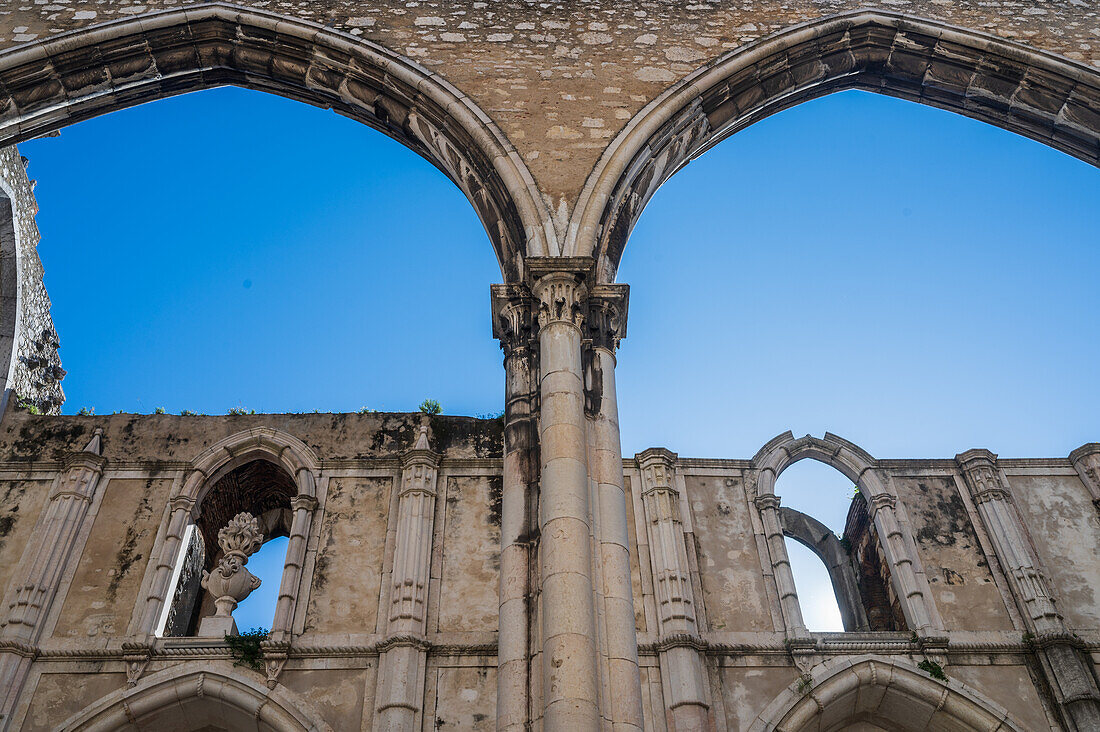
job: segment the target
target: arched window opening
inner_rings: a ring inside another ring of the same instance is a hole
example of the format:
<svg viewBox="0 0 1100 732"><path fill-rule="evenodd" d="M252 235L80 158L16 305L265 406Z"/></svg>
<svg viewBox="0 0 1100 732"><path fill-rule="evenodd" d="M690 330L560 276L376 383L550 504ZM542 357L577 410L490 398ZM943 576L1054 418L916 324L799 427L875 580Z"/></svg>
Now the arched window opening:
<svg viewBox="0 0 1100 732"><path fill-rule="evenodd" d="M478 212L451 179L414 150L354 120L289 99L254 90L226 87L161 99L70 125L58 136L20 143L35 180L43 266L55 321L64 346L66 414L86 409L192 416L247 412L414 411L425 398L440 399L446 412L476 414L498 409L499 347L484 329L486 288L502 274ZM450 355L456 368L438 369L428 361L377 358L377 343L387 342L395 353L418 348L425 338ZM121 199L141 200L143 204L90 234L76 225ZM85 290L88 279L104 284L96 304L103 317L89 318ZM286 347L288 335L307 332L324 347ZM402 302L400 317L374 317ZM207 366L210 353L218 353L217 378ZM156 180L156 196L147 196L149 180ZM410 297L409 292L431 292L431 297ZM286 145L305 136L309 145Z"/></svg>
<svg viewBox="0 0 1100 732"><path fill-rule="evenodd" d="M289 543L284 539L290 535L293 519L292 501L298 492L297 486L285 469L265 459L255 459L231 470L218 479L202 499L196 520L186 531L183 542L186 549L181 553L174 571L174 583L169 592L171 601L161 623L161 636L194 636L199 632L202 619L216 614L214 594L201 587L202 573L214 571L224 554L218 542L218 533L241 513L248 513L257 520L264 545L248 560L247 570L261 579L265 592L244 607L242 615L234 614L246 623L241 630L251 627L271 627Z"/></svg>
<svg viewBox="0 0 1100 732"><path fill-rule="evenodd" d="M889 568L865 499L860 491L840 472L816 460L803 460L787 468L776 481L776 492L784 503L778 515L786 538L785 543L805 625L810 631L902 631L907 629L900 601L891 583Z"/></svg>

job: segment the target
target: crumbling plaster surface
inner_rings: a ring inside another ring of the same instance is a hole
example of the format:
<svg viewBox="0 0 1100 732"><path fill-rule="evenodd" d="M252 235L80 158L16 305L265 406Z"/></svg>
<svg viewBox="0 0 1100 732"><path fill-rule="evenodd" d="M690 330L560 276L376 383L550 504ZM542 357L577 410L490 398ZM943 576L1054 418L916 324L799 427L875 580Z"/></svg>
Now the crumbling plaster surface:
<svg viewBox="0 0 1100 732"><path fill-rule="evenodd" d="M930 476L919 478L895 478L895 484L908 510L913 526L917 549L924 563L930 587L940 613L949 627L965 630L1012 630L1013 624L989 567L989 562L980 545L971 520L952 476Z"/></svg>
<svg viewBox="0 0 1100 732"><path fill-rule="evenodd" d="M1097 558L1100 547L1100 513L1091 503L1089 494L1076 475L1017 475L1009 476L1014 500L1030 533L1039 557L1050 576L1059 610L1065 616L1068 627L1081 630L1100 628L1100 562Z"/></svg>
<svg viewBox="0 0 1100 732"><path fill-rule="evenodd" d="M530 170L563 237L565 222L597 160L630 118L672 84L723 55L797 24L868 6L845 0L798 0L780 5L754 0L739 3L659 1L624 3L617 0L543 2L442 2L427 0L335 0L284 2L244 0L239 5L321 25L355 39L367 39L389 49L446 78L468 96L504 131ZM956 26L1021 43L1100 70L1100 10L1093 2L1046 0L899 0L871 6ZM172 0L103 3L86 0L55 0L49 3L18 3L0 12L0 50L38 42L68 31L182 5Z"/></svg>

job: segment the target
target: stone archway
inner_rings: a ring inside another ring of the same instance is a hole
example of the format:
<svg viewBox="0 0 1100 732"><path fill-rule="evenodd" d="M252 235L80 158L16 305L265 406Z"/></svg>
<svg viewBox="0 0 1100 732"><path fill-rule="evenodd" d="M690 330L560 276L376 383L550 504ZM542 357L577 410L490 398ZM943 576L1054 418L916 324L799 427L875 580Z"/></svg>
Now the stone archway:
<svg viewBox="0 0 1100 732"><path fill-rule="evenodd" d="M888 12L863 10L828 17L791 28L737 50L687 76L644 107L608 147L584 186L574 214L564 252L595 257L598 282L613 282L630 232L654 192L684 165L730 135L770 115L811 99L847 89L860 89L894 96L953 111L1037 140L1094 165L1100 165L1100 70L1027 46L940 23Z"/></svg>
<svg viewBox="0 0 1100 732"><path fill-rule="evenodd" d="M336 111L380 131L406 145L440 169L463 191L477 212L492 243L506 282L521 280L526 256L553 254L556 246L551 218L522 159L493 121L467 97L437 74L385 48L323 26L275 14L217 3L152 13L67 33L0 53L0 147L32 138L76 122L155 99L230 84L272 93Z"/></svg>
<svg viewBox="0 0 1100 732"><path fill-rule="evenodd" d="M259 732L331 732L331 727L303 701L280 685L271 690L243 674L234 674L205 663L192 662L151 675L135 688L117 691L89 705L81 712L59 726L59 732L115 732L119 730L155 730L159 732L193 732L197 730L222 730L255 729Z"/></svg>
<svg viewBox="0 0 1100 732"><path fill-rule="evenodd" d="M907 661L868 655L824 663L809 674L809 680L802 680L783 691L757 717L749 728L751 732L802 732L806 730L832 731L846 729L855 724L862 724L864 730L887 729L902 732L918 732L928 729L975 730L1006 732L1021 732L1024 728L1012 719L1008 711L958 681L939 682Z"/></svg>

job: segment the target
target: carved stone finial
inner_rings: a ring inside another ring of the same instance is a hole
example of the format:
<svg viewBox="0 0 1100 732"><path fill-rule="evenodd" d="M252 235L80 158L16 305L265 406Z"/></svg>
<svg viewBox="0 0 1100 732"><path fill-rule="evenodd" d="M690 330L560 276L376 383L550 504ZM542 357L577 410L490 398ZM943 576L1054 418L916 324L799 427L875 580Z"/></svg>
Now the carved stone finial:
<svg viewBox="0 0 1100 732"><path fill-rule="evenodd" d="M102 442L103 428L96 428L91 439L83 451L98 456L102 456Z"/></svg>
<svg viewBox="0 0 1100 732"><path fill-rule="evenodd" d="M224 635L235 633L235 626L232 621L232 610L262 583L245 568L249 556L255 553L264 542L258 520L246 511L238 514L218 532L218 543L224 554L213 572L203 572L201 586L213 595L216 611L212 618L204 618L199 636L219 635L218 630L222 630Z"/></svg>

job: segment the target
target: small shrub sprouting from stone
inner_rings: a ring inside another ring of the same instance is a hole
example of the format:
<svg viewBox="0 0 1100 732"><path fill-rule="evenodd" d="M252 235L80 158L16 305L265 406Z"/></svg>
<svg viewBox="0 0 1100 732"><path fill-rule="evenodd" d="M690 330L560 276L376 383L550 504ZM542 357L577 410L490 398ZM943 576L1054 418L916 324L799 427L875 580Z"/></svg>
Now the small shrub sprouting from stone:
<svg viewBox="0 0 1100 732"><path fill-rule="evenodd" d="M928 673L933 678L942 681L947 681L947 677L942 667L937 662L926 659L918 663L918 668Z"/></svg>
<svg viewBox="0 0 1100 732"><path fill-rule="evenodd" d="M180 412L180 416L199 416L199 414L193 411L186 409L185 409Z"/></svg>
<svg viewBox="0 0 1100 732"><path fill-rule="evenodd" d="M261 643L268 639L268 630L261 628L255 628L237 635L224 635L225 641L229 648L230 654L234 660L234 666L238 666L250 668L256 671L263 671L262 652Z"/></svg>
<svg viewBox="0 0 1100 732"><path fill-rule="evenodd" d="M504 410L501 410L497 412L492 412L475 415L478 419L489 420L498 419L504 416Z"/></svg>
<svg viewBox="0 0 1100 732"><path fill-rule="evenodd" d="M378 413L379 410L369 408L365 406L358 410L358 414L369 414Z"/></svg>
<svg viewBox="0 0 1100 732"><path fill-rule="evenodd" d="M425 414L432 415L438 415L442 411L440 403L436 400L432 399L425 399L419 407L419 411Z"/></svg>
<svg viewBox="0 0 1100 732"><path fill-rule="evenodd" d="M79 410L78 416L95 416L95 408L90 408L84 407Z"/></svg>
<svg viewBox="0 0 1100 732"><path fill-rule="evenodd" d="M157 415L165 414L167 413L165 409L162 407L155 407L154 412L154 414L159 414Z"/></svg>
<svg viewBox="0 0 1100 732"><path fill-rule="evenodd" d="M232 408L227 411L227 415L233 416L252 415L256 414L255 410L247 410L242 407L237 408Z"/></svg>
<svg viewBox="0 0 1100 732"><path fill-rule="evenodd" d="M19 403L19 407L27 412L32 415L40 415L41 412L36 405L20 398Z"/></svg>
<svg viewBox="0 0 1100 732"><path fill-rule="evenodd" d="M813 686L813 678L807 674L801 674L797 686L797 690L799 694L804 696L812 690Z"/></svg>

